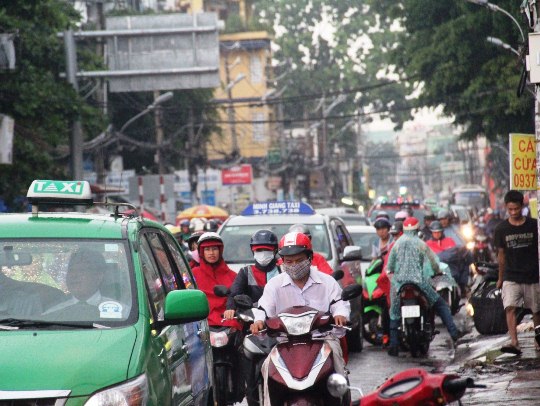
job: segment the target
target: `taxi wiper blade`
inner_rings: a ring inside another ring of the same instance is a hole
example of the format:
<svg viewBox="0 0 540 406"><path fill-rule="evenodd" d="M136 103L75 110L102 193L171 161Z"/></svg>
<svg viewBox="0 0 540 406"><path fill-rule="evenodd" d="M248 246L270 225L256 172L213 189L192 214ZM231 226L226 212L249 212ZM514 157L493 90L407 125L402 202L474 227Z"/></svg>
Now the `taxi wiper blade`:
<svg viewBox="0 0 540 406"><path fill-rule="evenodd" d="M72 323L53 321L32 320L12 318L0 319L0 330L8 330L24 328L60 326L63 327L78 328L89 329L98 328L92 323L85 322L79 323Z"/></svg>

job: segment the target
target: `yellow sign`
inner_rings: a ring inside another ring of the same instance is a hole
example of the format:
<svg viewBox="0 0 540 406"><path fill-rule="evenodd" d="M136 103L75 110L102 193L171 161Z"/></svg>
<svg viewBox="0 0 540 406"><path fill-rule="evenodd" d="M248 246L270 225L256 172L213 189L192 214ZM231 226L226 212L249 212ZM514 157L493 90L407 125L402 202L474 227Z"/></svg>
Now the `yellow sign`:
<svg viewBox="0 0 540 406"><path fill-rule="evenodd" d="M534 135L526 134L510 134L510 188L517 190L536 190L537 186L536 173L536 144Z"/></svg>

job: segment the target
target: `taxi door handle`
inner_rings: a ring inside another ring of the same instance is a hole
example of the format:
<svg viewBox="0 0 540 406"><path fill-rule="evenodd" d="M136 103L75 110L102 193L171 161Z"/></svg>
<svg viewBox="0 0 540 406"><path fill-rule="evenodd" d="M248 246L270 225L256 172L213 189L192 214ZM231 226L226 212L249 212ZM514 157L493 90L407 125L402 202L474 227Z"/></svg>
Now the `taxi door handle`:
<svg viewBox="0 0 540 406"><path fill-rule="evenodd" d="M187 352L188 348L189 348L187 344L183 344L181 347L181 350Z"/></svg>
<svg viewBox="0 0 540 406"><path fill-rule="evenodd" d="M201 331L203 330L199 328L197 331L197 336L199 336L200 337L203 331Z"/></svg>

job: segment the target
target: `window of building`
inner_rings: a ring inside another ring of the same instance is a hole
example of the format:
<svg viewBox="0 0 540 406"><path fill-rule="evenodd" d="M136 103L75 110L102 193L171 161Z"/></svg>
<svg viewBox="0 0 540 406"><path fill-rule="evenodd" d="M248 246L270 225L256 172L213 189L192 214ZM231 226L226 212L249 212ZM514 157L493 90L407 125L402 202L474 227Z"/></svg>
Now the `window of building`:
<svg viewBox="0 0 540 406"><path fill-rule="evenodd" d="M264 113L253 113L252 116L252 122L253 120L252 127L253 131L252 134L252 138L254 142L262 142L265 140L264 125Z"/></svg>
<svg viewBox="0 0 540 406"><path fill-rule="evenodd" d="M262 83L263 79L263 70L261 60L259 56L257 55L251 55L250 58L250 69L251 83L253 84L257 84Z"/></svg>

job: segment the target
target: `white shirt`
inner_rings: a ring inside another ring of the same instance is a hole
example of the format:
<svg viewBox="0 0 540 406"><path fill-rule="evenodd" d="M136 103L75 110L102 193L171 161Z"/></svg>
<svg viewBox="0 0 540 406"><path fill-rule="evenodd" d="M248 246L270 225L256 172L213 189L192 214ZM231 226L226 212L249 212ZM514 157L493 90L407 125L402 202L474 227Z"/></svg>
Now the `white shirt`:
<svg viewBox="0 0 540 406"><path fill-rule="evenodd" d="M264 289L262 297L258 301L259 306L265 309L267 316L271 317L275 316L288 307L305 305L324 312L328 311L330 303L333 299L340 299L342 290L337 281L331 276L318 271L311 270L309 278L303 288L299 288L293 281L287 273L282 273L268 281ZM350 310L350 306L349 302L340 300L329 308L334 317L338 315L346 317L349 321ZM256 309L254 311L255 321L265 321L265 315L263 311Z"/></svg>

